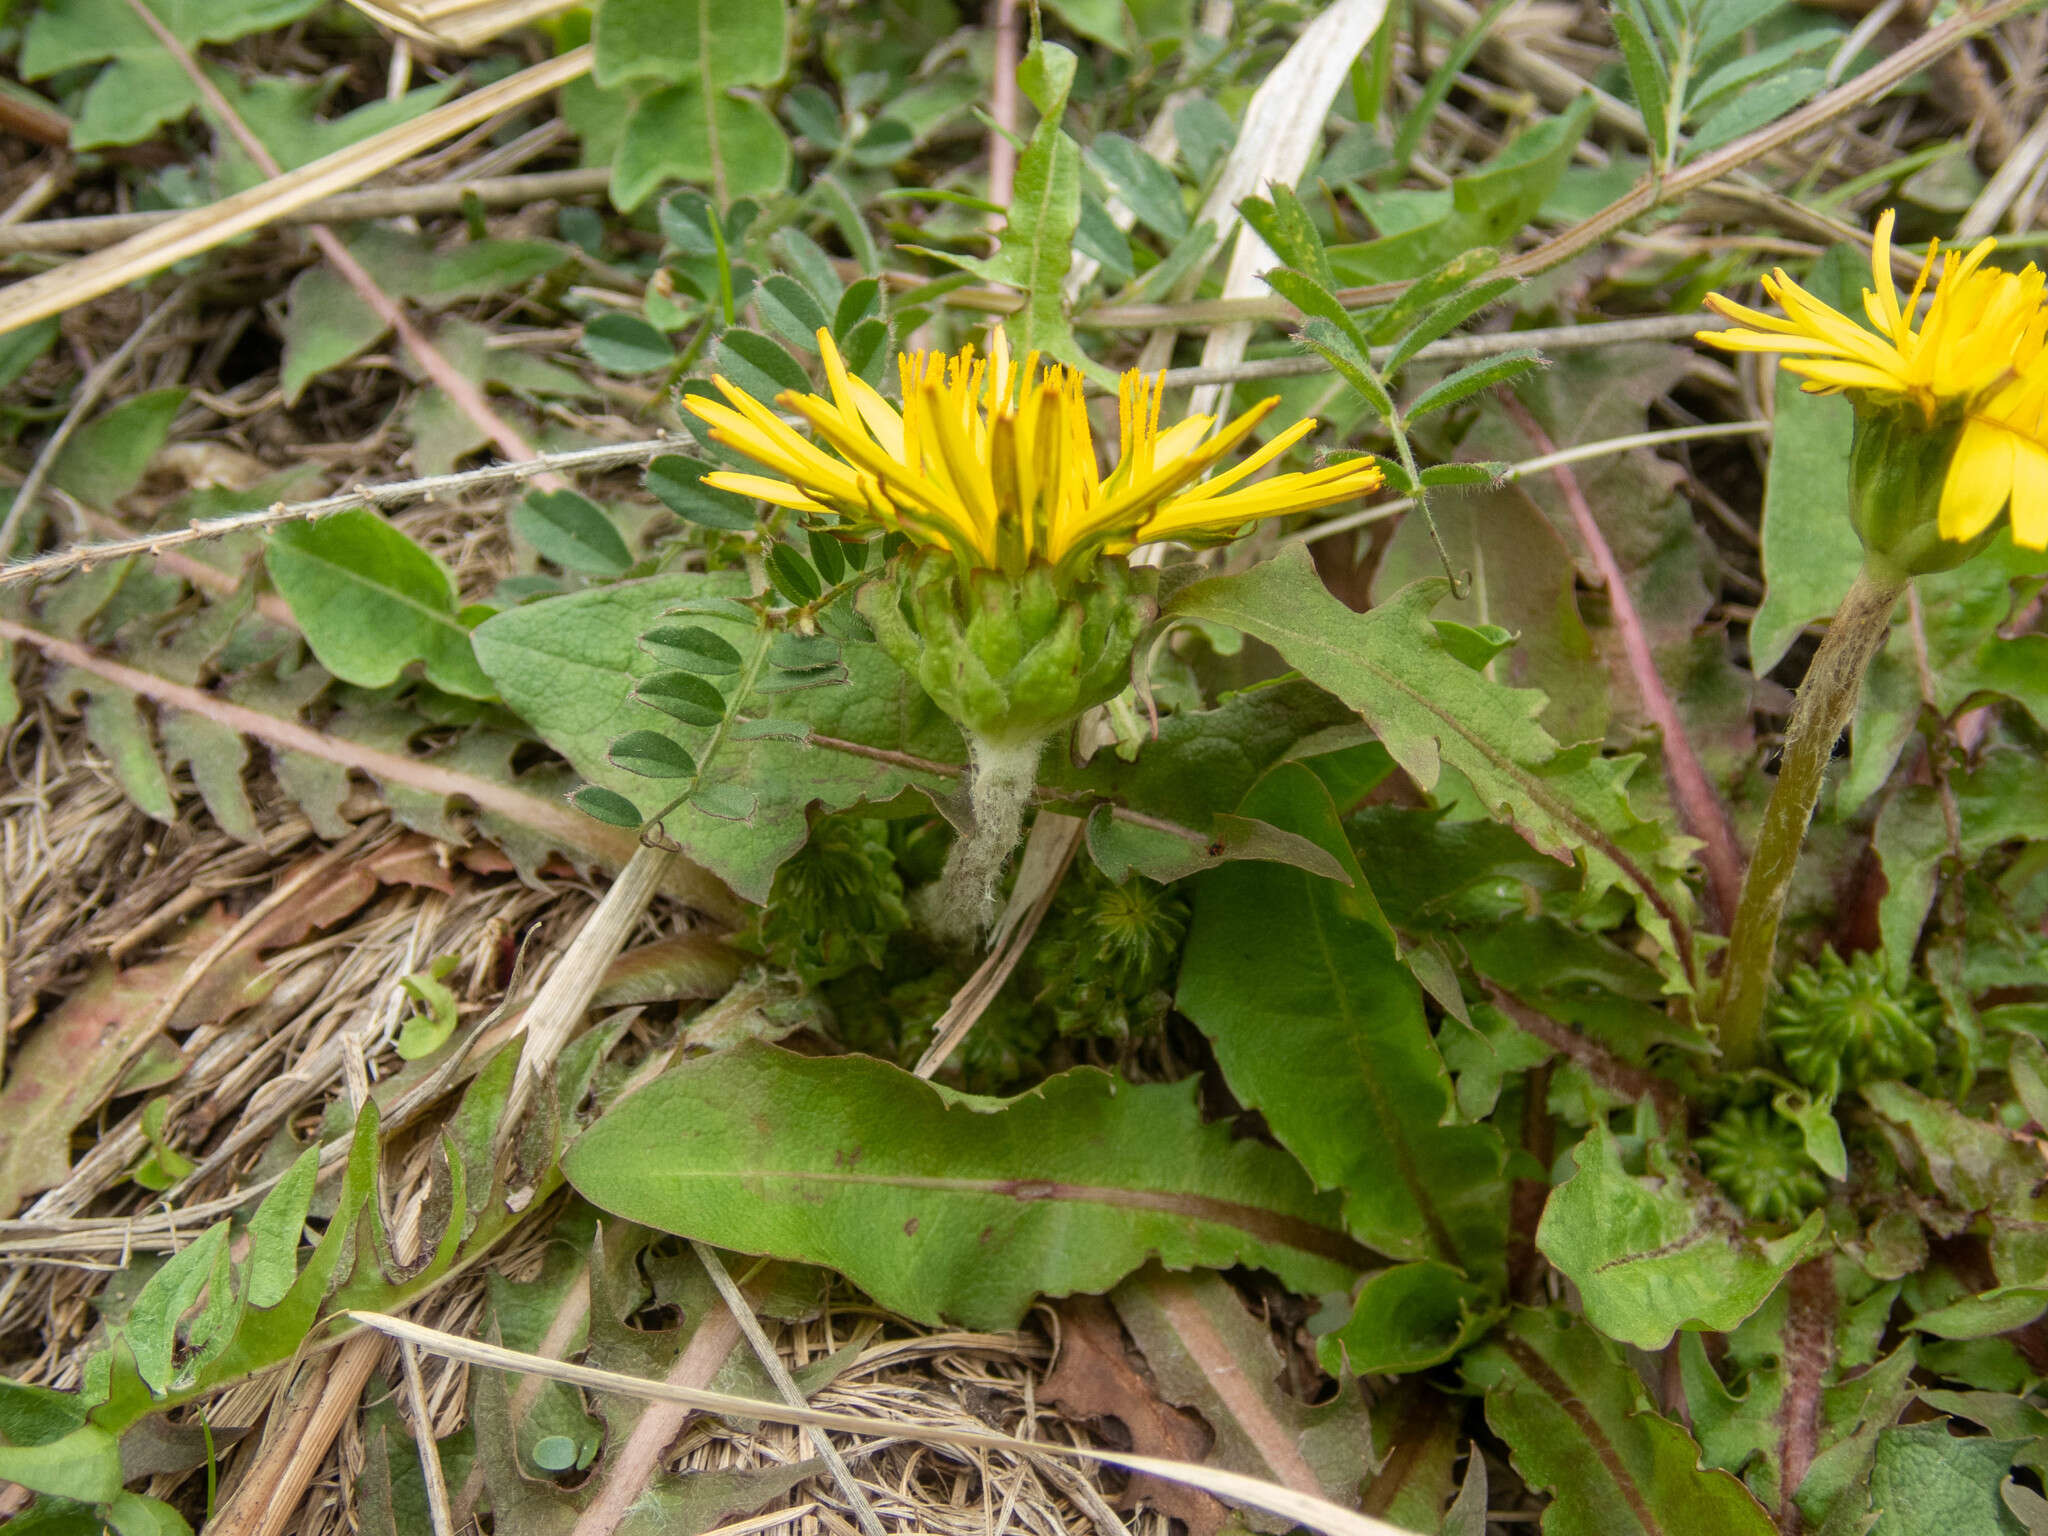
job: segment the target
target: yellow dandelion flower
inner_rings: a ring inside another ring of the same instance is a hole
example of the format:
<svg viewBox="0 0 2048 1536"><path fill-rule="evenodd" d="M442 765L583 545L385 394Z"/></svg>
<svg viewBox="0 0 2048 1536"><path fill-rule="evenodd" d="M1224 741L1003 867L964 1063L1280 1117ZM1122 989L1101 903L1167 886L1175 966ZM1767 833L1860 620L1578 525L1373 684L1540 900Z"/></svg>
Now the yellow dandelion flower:
<svg viewBox="0 0 2048 1536"><path fill-rule="evenodd" d="M1724 350L1779 353L1812 393L1848 392L1861 409L1886 410L1916 405L1926 425L1961 423L1941 487L1936 526L1942 539L1965 543L1984 533L2009 504L2014 541L2033 549L2048 548L2048 309L2042 271L2031 263L2015 274L1985 265L1997 242L1987 237L1964 254L1930 245L1926 263L1903 304L1892 278L1890 260L1895 214L1887 209L1877 222L1872 255L1873 286L1863 291L1866 327L1822 302L1777 270L1762 285L1783 313L1777 317L1710 294L1706 304L1740 328L1699 334L1699 339ZM1918 314L1932 274L1936 279L1924 316Z"/></svg>
<svg viewBox="0 0 2048 1536"><path fill-rule="evenodd" d="M1148 541L1211 542L1229 538L1250 521L1342 503L1378 489L1384 480L1371 459L1360 459L1244 483L1316 428L1314 418L1299 421L1227 469L1204 480L1279 402L1269 397L1213 433L1215 418L1197 414L1161 430L1162 381L1130 371L1121 380L1119 462L1102 475L1077 371L1030 355L1017 364L998 330L989 357L969 345L953 356L930 353L899 356L903 405L900 411L846 367L828 332L817 333L830 394L784 392L776 402L806 419L818 441L807 438L722 376L713 381L726 403L695 395L685 402L718 439L772 472L769 476L719 471L704 477L713 486L804 512L836 514L852 523L902 533L917 545L945 550L963 568L1017 573L1037 561L1074 574L1102 553L1119 554Z"/></svg>

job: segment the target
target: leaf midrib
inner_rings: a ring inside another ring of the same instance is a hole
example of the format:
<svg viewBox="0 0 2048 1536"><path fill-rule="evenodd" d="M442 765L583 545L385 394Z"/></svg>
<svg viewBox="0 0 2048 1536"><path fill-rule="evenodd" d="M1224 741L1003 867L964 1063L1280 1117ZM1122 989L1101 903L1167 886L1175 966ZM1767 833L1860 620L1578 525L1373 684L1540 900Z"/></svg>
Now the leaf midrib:
<svg viewBox="0 0 2048 1536"><path fill-rule="evenodd" d="M1191 1192L1080 1184L1054 1180L949 1177L905 1174L868 1174L796 1168L670 1169L664 1169L653 1182L729 1182L758 1179L873 1188L902 1189L1007 1199L1021 1206L1049 1202L1100 1205L1203 1220L1208 1224L1233 1228L1299 1251L1360 1268L1372 1263L1372 1255L1343 1232L1259 1206Z"/></svg>

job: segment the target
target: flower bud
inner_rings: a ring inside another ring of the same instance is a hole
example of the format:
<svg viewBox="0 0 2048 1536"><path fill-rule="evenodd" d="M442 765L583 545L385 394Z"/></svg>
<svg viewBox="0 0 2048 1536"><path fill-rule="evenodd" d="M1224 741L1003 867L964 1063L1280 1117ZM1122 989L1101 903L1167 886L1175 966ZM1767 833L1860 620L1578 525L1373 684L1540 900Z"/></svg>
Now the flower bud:
<svg viewBox="0 0 2048 1536"><path fill-rule="evenodd" d="M1034 563L1015 576L980 569L963 572L944 552L911 550L899 554L884 575L861 592L858 603L885 650L964 731L984 742L1001 745L1037 742L1127 686L1133 647L1156 614L1156 573L1115 560L1098 561L1084 578L1062 580L1044 563Z"/></svg>
<svg viewBox="0 0 2048 1536"><path fill-rule="evenodd" d="M1857 398L1850 464L1851 519L1868 553L1907 577L1954 569L1981 551L1995 530L1989 527L1975 539L1957 542L1941 537L1938 516L1945 482L1964 423L1961 406L1948 405L1930 422L1917 401L1881 402L1867 398Z"/></svg>

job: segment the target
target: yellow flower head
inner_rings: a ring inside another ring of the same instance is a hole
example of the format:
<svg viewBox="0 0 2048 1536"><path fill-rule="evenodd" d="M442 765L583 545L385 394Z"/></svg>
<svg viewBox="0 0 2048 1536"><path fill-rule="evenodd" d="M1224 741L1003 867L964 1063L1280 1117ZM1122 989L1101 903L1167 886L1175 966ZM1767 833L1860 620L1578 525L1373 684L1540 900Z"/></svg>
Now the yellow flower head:
<svg viewBox="0 0 2048 1536"><path fill-rule="evenodd" d="M1383 477L1369 458L1243 483L1315 428L1314 419L1299 421L1219 475L1200 478L1228 455L1279 402L1269 397L1211 436L1214 418L1197 414L1162 430L1158 422L1164 382L1128 371L1120 383L1120 458L1108 476L1101 475L1078 372L1031 355L1014 364L999 330L986 359L970 344L955 355L901 355L902 411L846 368L827 331L817 333L831 395L783 393L777 403L805 418L830 454L721 376L713 382L728 404L693 396L685 402L720 441L759 463L779 478L721 471L705 476L706 484L805 512L831 514L949 552L961 567L1017 574L1036 560L1073 575L1102 553L1121 553L1150 540L1217 541L1255 520L1330 505L1377 490Z"/></svg>
<svg viewBox="0 0 2048 1536"><path fill-rule="evenodd" d="M1782 353L1810 392L1849 392L1859 403L1881 409L1916 404L1931 427L1938 417L1960 417L1961 427L1942 487L1937 524L1941 538L1962 543L1981 535L2010 503L2014 540L2030 549L2048 548L2048 314L2042 271L2030 264L2016 274L1984 265L1997 242L1987 237L1963 255L1931 245L1919 277L1902 305L1891 274L1892 210L1879 218L1872 253L1873 286L1862 294L1867 328L1823 303L1778 270L1763 281L1765 292L1784 311L1782 319L1710 294L1708 307L1740 324L1739 329L1699 333L1699 340L1727 350ZM1924 316L1917 315L1931 275L1937 279Z"/></svg>

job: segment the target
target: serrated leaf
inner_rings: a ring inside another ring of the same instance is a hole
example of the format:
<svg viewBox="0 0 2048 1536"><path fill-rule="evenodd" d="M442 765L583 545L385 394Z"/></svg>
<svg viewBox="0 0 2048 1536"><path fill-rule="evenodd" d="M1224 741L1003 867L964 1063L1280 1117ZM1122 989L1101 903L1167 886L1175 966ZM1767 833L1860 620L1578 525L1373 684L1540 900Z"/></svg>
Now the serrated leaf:
<svg viewBox="0 0 2048 1536"><path fill-rule="evenodd" d="M607 513L595 503L571 490L531 491L512 509L512 528L546 558L568 570L608 576L623 574L632 564L631 552Z"/></svg>
<svg viewBox="0 0 2048 1536"><path fill-rule="evenodd" d="M1239 811L1306 838L1338 861L1351 886L1271 863L1232 863L1206 876L1199 890L1180 973L1176 1005L1209 1037L1222 1073L1240 1101L1263 1112L1275 1137L1299 1159L1320 1187L1343 1190L1345 1223L1363 1242L1395 1258L1435 1258L1476 1277L1497 1273L1504 1253L1507 1190L1500 1137L1489 1127L1446 1124L1452 1113L1450 1081L1431 1039L1420 989L1399 959L1394 939L1350 851L1328 791L1306 766L1285 763L1271 770L1246 797Z"/></svg>
<svg viewBox="0 0 2048 1536"><path fill-rule="evenodd" d="M1680 1327L1695 1326L1726 1333L1757 1309L1823 1232L1823 1216L1815 1211L1796 1231L1768 1241L1747 1236L1715 1196L1690 1192L1674 1167L1660 1162L1642 1179L1625 1172L1614 1139L1603 1123L1596 1123L1574 1152L1576 1171L1550 1194L1536 1238L1538 1249L1579 1287L1588 1319L1610 1337L1650 1351L1664 1348Z"/></svg>
<svg viewBox="0 0 2048 1536"><path fill-rule="evenodd" d="M696 762L688 751L663 734L652 731L634 731L626 734L613 743L607 754L613 764L639 776L661 779L687 778L696 772Z"/></svg>
<svg viewBox="0 0 2048 1536"><path fill-rule="evenodd" d="M1154 1254L1172 1266L1247 1264L1272 1269L1293 1287L1313 1291L1345 1285L1357 1251L1336 1227L1332 1200L1315 1194L1285 1156L1200 1121L1193 1083L1128 1085L1092 1068L1060 1073L1020 1099L992 1100L946 1091L869 1057L810 1059L749 1042L675 1067L598 1119L563 1159L569 1178L588 1200L627 1219L743 1252L775 1254L839 1270L884 1306L922 1320L985 1328L1014 1326L1037 1295L1105 1290ZM665 1147L659 1162L644 1155L653 1136Z"/></svg>
<svg viewBox="0 0 2048 1536"><path fill-rule="evenodd" d="M706 679L684 672L663 672L635 642L669 608L696 600L743 598L749 590L743 574L672 574L546 600L498 614L478 629L480 653L509 690L506 701L590 782L630 794L640 783L605 760L611 741L634 729L663 729L692 752L710 780L745 785L760 797L747 823L724 822L687 805L665 818L666 833L749 899L765 899L774 871L808 836L807 810L814 802L827 810L891 799L915 783L940 789L947 781L865 757L777 739L728 740L708 759L705 735L730 713L760 714L759 701L722 698ZM819 735L945 762L964 756L957 732L875 645L846 650L847 684L780 695L771 713L806 724ZM702 622L750 658L770 640L749 613L745 621L702 615Z"/></svg>
<svg viewBox="0 0 2048 1536"><path fill-rule="evenodd" d="M1464 1358L1466 1381L1485 1392L1487 1423L1508 1442L1514 1464L1532 1488L1554 1495L1544 1517L1545 1536L1775 1536L1776 1527L1752 1495L1728 1472L1700 1470L1700 1448L1681 1426L1651 1410L1640 1379L1612 1343L1561 1310L1524 1310Z"/></svg>
<svg viewBox="0 0 2048 1536"><path fill-rule="evenodd" d="M1625 787L1635 760L1602 758L1594 742L1563 749L1533 720L1542 696L1497 685L1453 658L1426 616L1448 589L1445 582L1416 582L1362 616L1346 608L1325 590L1305 550L1297 546L1241 575L1206 579L1183 589L1164 604L1164 612L1225 624L1268 642L1307 677L1357 708L1416 784L1428 791L1445 765L1458 769L1496 814L1512 822L1537 848L1582 862L1589 894L1620 886L1635 900L1638 921L1678 963L1673 985L1694 984L1690 930L1691 898L1684 881L1687 845L1660 825L1636 816Z"/></svg>
<svg viewBox="0 0 2048 1536"><path fill-rule="evenodd" d="M346 681L370 688L389 686L413 661L421 662L428 681L448 692L479 699L493 698L493 689L476 664L469 633L457 614L452 582L433 557L372 510L355 509L310 522L282 524L272 531L265 544L265 564L324 668Z"/></svg>

